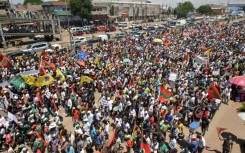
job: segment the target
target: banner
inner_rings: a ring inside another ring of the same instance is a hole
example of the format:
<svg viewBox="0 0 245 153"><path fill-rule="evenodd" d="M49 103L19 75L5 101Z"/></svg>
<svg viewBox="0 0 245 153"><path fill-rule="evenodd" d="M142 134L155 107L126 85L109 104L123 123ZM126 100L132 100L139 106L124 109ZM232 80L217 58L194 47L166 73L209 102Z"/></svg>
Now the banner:
<svg viewBox="0 0 245 153"><path fill-rule="evenodd" d="M15 123L18 123L18 121L16 117L16 116L9 112L8 113L8 118L11 120L15 121Z"/></svg>

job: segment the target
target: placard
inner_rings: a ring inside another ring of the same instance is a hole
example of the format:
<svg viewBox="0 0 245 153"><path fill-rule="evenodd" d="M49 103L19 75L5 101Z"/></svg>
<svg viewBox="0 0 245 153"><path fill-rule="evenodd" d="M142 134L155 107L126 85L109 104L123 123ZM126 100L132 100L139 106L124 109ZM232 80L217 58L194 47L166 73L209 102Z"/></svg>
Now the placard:
<svg viewBox="0 0 245 153"><path fill-rule="evenodd" d="M172 81L176 81L177 77L177 74L175 73L170 73L169 80Z"/></svg>

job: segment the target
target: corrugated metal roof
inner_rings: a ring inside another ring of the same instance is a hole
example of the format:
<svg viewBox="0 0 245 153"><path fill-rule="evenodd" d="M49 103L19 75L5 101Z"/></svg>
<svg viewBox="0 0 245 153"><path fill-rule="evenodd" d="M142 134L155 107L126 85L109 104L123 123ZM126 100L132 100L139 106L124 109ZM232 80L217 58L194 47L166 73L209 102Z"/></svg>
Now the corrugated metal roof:
<svg viewBox="0 0 245 153"><path fill-rule="evenodd" d="M54 1L51 3L55 6L64 6L69 5L69 2L55 1Z"/></svg>
<svg viewBox="0 0 245 153"><path fill-rule="evenodd" d="M17 5L17 10L20 11L25 11L28 10L24 7L25 6L19 3Z"/></svg>

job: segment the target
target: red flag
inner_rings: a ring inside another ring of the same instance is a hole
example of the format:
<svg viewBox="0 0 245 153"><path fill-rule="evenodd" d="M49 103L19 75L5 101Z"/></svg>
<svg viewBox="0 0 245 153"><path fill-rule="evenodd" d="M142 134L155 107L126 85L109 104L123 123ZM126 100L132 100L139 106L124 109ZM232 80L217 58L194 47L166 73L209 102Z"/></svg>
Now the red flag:
<svg viewBox="0 0 245 153"><path fill-rule="evenodd" d="M132 76L131 80L129 84L129 85L131 88L134 87L134 76Z"/></svg>
<svg viewBox="0 0 245 153"><path fill-rule="evenodd" d="M220 135L221 132L227 129L228 128L224 128L218 127L216 128L217 130L218 135Z"/></svg>
<svg viewBox="0 0 245 153"><path fill-rule="evenodd" d="M85 62L83 61L77 61L77 64L81 66L85 67Z"/></svg>
<svg viewBox="0 0 245 153"><path fill-rule="evenodd" d="M111 148L112 145L115 140L116 129L114 129L112 135L112 136L107 146L105 147L107 148Z"/></svg>
<svg viewBox="0 0 245 153"><path fill-rule="evenodd" d="M10 68L12 64L12 62L9 58L2 54L0 54L0 65L1 65L5 68Z"/></svg>
<svg viewBox="0 0 245 153"><path fill-rule="evenodd" d="M171 93L173 92L171 92L166 89L162 87L160 87L160 91L159 100L161 102L168 102L166 101L170 99L170 96L171 98L173 94Z"/></svg>
<svg viewBox="0 0 245 153"><path fill-rule="evenodd" d="M142 142L140 144L140 148L144 150L145 152L146 153L151 153L151 149L149 145L146 141L144 137L142 135Z"/></svg>
<svg viewBox="0 0 245 153"><path fill-rule="evenodd" d="M219 91L218 90L215 85L211 85L209 89L207 90L209 99L220 99L221 101L221 96Z"/></svg>
<svg viewBox="0 0 245 153"><path fill-rule="evenodd" d="M52 68L53 71L57 71L56 70L55 64L52 63L45 60L41 60L40 67L47 68Z"/></svg>
<svg viewBox="0 0 245 153"><path fill-rule="evenodd" d="M46 75L46 71L45 71L44 67L40 67L39 69L40 73L40 75Z"/></svg>

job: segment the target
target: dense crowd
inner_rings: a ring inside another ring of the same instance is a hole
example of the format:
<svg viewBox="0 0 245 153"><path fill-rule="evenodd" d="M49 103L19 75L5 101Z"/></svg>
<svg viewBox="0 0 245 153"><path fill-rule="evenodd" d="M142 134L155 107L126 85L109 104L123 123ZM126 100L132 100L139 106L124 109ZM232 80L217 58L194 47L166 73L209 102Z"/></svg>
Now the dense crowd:
<svg viewBox="0 0 245 153"><path fill-rule="evenodd" d="M78 48L81 52L86 52L83 65L77 61L77 56L69 56L70 49L57 50L53 53L45 53L39 58L35 56L24 57L23 60L13 59L12 69L3 69L0 75L3 81L8 81L20 72L36 69L40 69L40 58L54 64L56 68L61 70L66 80L60 80L54 68L45 68L46 72L55 78L54 84L40 87L30 86L18 93L10 93L10 85L2 86L1 96L6 98L8 105L7 111L16 116L17 122L0 116L0 130L1 150L7 152L19 152L23 153L32 152L61 152L66 153L85 152L89 153L96 152L110 152L115 153L125 149L127 153L134 152L172 153L177 152L178 145L184 147L183 152L200 153L205 149L206 144L204 136L212 119L222 102L228 104L230 99L236 101L239 96L238 87L229 84L228 79L233 76L240 76L245 74L244 63L244 25L230 26L218 23L211 25L200 24L186 27L182 29L175 29L145 35L136 40L127 35L126 39L114 41L106 41L97 45ZM211 86L215 86L223 99L212 99L207 91ZM189 125L197 122L201 127L201 133ZM230 151L229 142L227 140L223 148L226 152ZM74 127L74 131L67 130L68 123ZM81 84L80 76L87 76ZM198 62L197 57L202 58L203 62ZM178 76L172 80L173 75ZM62 115L64 110L66 117ZM67 121L70 116L72 120ZM153 41L158 39L162 41Z"/></svg>

